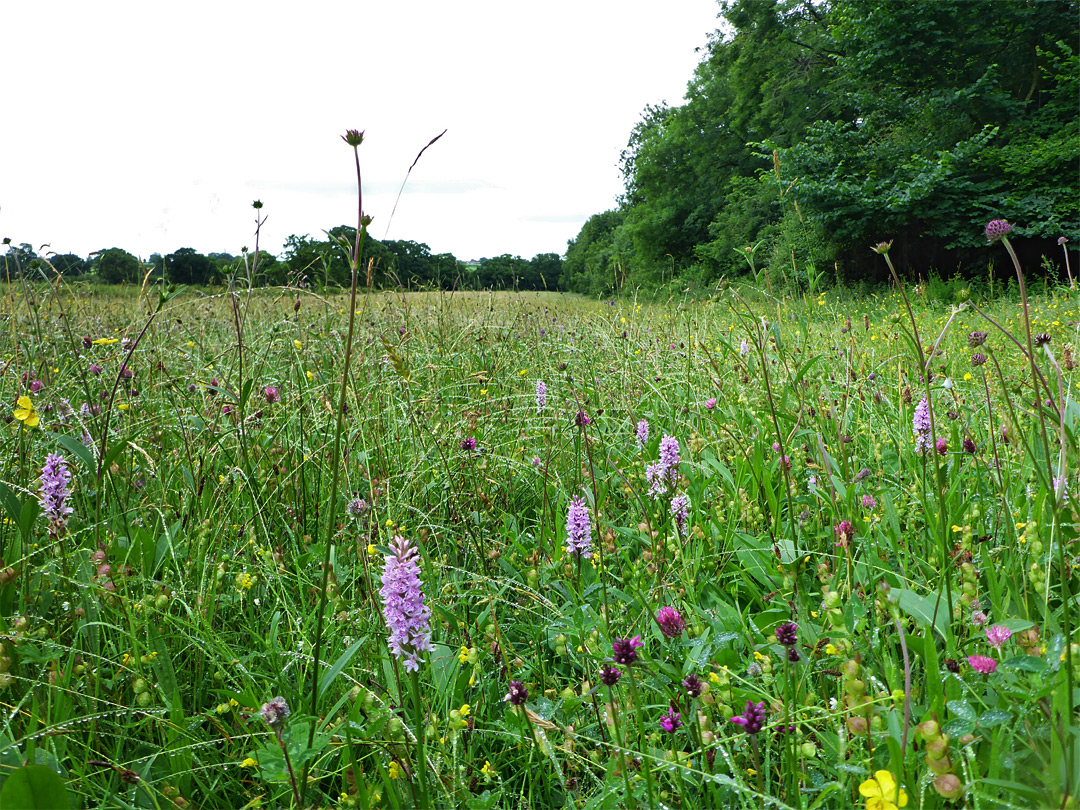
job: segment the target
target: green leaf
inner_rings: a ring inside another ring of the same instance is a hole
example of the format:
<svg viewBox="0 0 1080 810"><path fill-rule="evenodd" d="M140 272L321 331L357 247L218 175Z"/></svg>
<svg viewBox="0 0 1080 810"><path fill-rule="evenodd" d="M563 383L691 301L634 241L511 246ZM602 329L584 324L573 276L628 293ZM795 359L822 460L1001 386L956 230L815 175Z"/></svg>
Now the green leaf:
<svg viewBox="0 0 1080 810"><path fill-rule="evenodd" d="M1004 723L1009 722L1012 718L1012 713L1002 709L989 709L979 718L978 723L982 728L991 728Z"/></svg>
<svg viewBox="0 0 1080 810"><path fill-rule="evenodd" d="M62 779L51 769L42 765L29 765L16 770L8 776L0 790L0 806L7 810L56 810L69 807L68 791Z"/></svg>
<svg viewBox="0 0 1080 810"><path fill-rule="evenodd" d="M57 442L61 445L80 461L87 473L93 475L96 471L96 466L92 453L83 443L72 436L64 435L56 435Z"/></svg>
<svg viewBox="0 0 1080 810"><path fill-rule="evenodd" d="M1038 657L1025 655L1016 657L1002 662L1002 667L1017 671L1035 673L1043 673L1051 666L1044 660Z"/></svg>
<svg viewBox="0 0 1080 810"><path fill-rule="evenodd" d="M950 608L943 596L939 599L920 595L911 590L899 588L893 588L892 593L897 595L899 607L918 622L923 627L933 626L936 632L944 639Z"/></svg>
<svg viewBox="0 0 1080 810"><path fill-rule="evenodd" d="M957 719L970 722L974 722L977 716L975 710L965 701L957 700L947 701L947 708Z"/></svg>
<svg viewBox="0 0 1080 810"><path fill-rule="evenodd" d="M367 641L366 635L352 644L322 676L319 683L318 696L321 699L331 684L345 667L361 646Z"/></svg>

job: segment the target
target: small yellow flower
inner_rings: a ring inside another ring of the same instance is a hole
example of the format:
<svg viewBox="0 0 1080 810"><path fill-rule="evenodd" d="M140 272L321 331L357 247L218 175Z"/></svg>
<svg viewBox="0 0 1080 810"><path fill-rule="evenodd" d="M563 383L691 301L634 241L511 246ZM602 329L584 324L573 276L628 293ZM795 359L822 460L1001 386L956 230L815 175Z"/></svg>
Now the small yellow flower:
<svg viewBox="0 0 1080 810"><path fill-rule="evenodd" d="M720 678L716 672L710 672L708 677L710 682L714 684L720 684Z"/></svg>
<svg viewBox="0 0 1080 810"><path fill-rule="evenodd" d="M396 761L392 761L388 769L388 777L392 780L396 780L400 778L401 774L401 769L399 763Z"/></svg>
<svg viewBox="0 0 1080 810"><path fill-rule="evenodd" d="M494 775L494 769L489 761L485 760L484 764L481 769L481 773L485 776L489 776Z"/></svg>
<svg viewBox="0 0 1080 810"><path fill-rule="evenodd" d="M120 411L127 411L130 407L128 403L119 403L118 407Z"/></svg>
<svg viewBox="0 0 1080 810"><path fill-rule="evenodd" d="M40 421L35 408L31 400L28 396L24 395L18 398L17 403L17 407L14 411L14 418L19 421L23 422L29 428L37 427Z"/></svg>
<svg viewBox="0 0 1080 810"><path fill-rule="evenodd" d="M92 341L92 345L109 345L118 342L120 338L99 338Z"/></svg>
<svg viewBox="0 0 1080 810"><path fill-rule="evenodd" d="M301 341L297 339L294 339L293 343L295 348L299 351L302 347Z"/></svg>
<svg viewBox="0 0 1080 810"><path fill-rule="evenodd" d="M462 646L460 651L458 655L459 663L464 665L468 659L470 651L467 646Z"/></svg>
<svg viewBox="0 0 1080 810"><path fill-rule="evenodd" d="M832 643L828 643L825 648L826 654L831 655L838 655L839 653L836 647Z"/></svg>
<svg viewBox="0 0 1080 810"><path fill-rule="evenodd" d="M313 373L310 371L306 371L306 376L309 381L313 381Z"/></svg>
<svg viewBox="0 0 1080 810"><path fill-rule="evenodd" d="M895 810L907 806L908 798L906 792L898 787L891 772L884 770L878 770L871 779L864 781L859 787L859 793L867 799L866 810Z"/></svg>
<svg viewBox="0 0 1080 810"><path fill-rule="evenodd" d="M460 715L463 717L469 716L471 712L471 708L469 704L465 703L467 704L463 704L459 711Z"/></svg>
<svg viewBox="0 0 1080 810"><path fill-rule="evenodd" d="M257 761L251 757L247 757L241 762L241 767L246 768L253 767L251 768L257 767Z"/></svg>
<svg viewBox="0 0 1080 810"><path fill-rule="evenodd" d="M484 388L480 390L480 394L483 396L488 394L488 389L486 388Z"/></svg>
<svg viewBox="0 0 1080 810"><path fill-rule="evenodd" d="M369 556L376 556L378 552L374 543L369 543L367 547L367 552Z"/></svg>

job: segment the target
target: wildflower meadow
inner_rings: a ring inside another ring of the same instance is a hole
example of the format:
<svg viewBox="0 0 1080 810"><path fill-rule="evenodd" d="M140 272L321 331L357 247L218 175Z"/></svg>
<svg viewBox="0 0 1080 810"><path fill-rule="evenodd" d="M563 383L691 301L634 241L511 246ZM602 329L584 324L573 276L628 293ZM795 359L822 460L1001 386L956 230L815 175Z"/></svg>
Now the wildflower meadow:
<svg viewBox="0 0 1080 810"><path fill-rule="evenodd" d="M239 271L226 289L102 288L47 277L3 287L4 474L0 477L0 797L2 807L171 808L823 808L1077 808L1078 512L1077 292L1019 264L1004 220L985 227L999 254L996 289L975 283L950 300L931 297L890 264L889 244L875 247L895 282L866 297L836 286L813 294L726 285L660 300L592 299L556 293L372 292L357 258L367 222L358 222L350 290L246 287Z"/></svg>

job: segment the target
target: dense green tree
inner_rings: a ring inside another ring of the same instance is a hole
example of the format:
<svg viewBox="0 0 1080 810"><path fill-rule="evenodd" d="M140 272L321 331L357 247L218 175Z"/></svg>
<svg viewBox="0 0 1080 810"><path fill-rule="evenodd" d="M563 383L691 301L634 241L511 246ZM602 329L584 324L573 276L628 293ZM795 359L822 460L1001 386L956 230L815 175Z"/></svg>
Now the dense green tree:
<svg viewBox="0 0 1080 810"><path fill-rule="evenodd" d="M167 280L172 283L190 285L206 285L210 280L213 269L212 261L206 256L199 253L192 248L181 248L164 257L164 267Z"/></svg>
<svg viewBox="0 0 1080 810"><path fill-rule="evenodd" d="M1080 5L1073 0L726 0L721 6L728 28L710 40L680 106L659 103L646 108L621 157L625 186L616 227L590 220L568 246L561 286L595 295L622 284L614 263L631 286L656 287L674 276L710 283L721 274L747 270L746 249L777 278L802 279L835 262L852 278L882 269L866 246L893 237L902 261L923 267L985 266L986 251L980 228L990 217L1010 218L1029 247L1050 246L1059 234L1080 242L1080 201L1075 182L1080 173L1080 77L1075 34Z"/></svg>
<svg viewBox="0 0 1080 810"><path fill-rule="evenodd" d="M47 258L49 263L56 272L65 277L72 277L77 276L89 271L90 267L89 263L81 257L75 254L55 254Z"/></svg>
<svg viewBox="0 0 1080 810"><path fill-rule="evenodd" d="M559 289L591 295L600 295L619 288L624 280L629 251L620 252L616 246L616 233L625 220L625 209L617 209L596 214L588 219L577 236L568 243L566 254L558 280Z"/></svg>
<svg viewBox="0 0 1080 810"><path fill-rule="evenodd" d="M558 253L544 253L535 255L530 261L529 274L527 278L523 280L523 289L537 290L542 289L558 289L563 267L563 259Z"/></svg>
<svg viewBox="0 0 1080 810"><path fill-rule="evenodd" d="M841 54L832 73L831 93L842 100L847 112L812 124L801 142L779 150L785 181L795 183L794 194L809 217L822 224L851 271L862 265L880 267L865 250L868 243L890 238L899 238L910 262L955 266L958 261L983 264L981 225L990 218L1005 217L1019 224L1018 234L1054 238L1080 219L1075 183L1080 169L1080 131L1077 120L1078 72L1075 48L1059 39L1064 30L1075 30L1078 6L1068 0L941 0L932 4L849 0L835 0L830 6L831 32Z"/></svg>
<svg viewBox="0 0 1080 810"><path fill-rule="evenodd" d="M95 266L99 279L106 283L137 283L142 281L142 266L138 258L122 249L114 247L100 252L96 256Z"/></svg>

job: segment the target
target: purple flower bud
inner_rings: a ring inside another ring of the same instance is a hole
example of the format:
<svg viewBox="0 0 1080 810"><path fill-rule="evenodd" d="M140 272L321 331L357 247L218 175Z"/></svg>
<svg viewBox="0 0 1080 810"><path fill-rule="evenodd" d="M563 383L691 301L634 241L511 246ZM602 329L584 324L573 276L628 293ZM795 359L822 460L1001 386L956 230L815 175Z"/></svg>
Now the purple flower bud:
<svg viewBox="0 0 1080 810"><path fill-rule="evenodd" d="M1004 220L992 220L985 226L985 235L990 243L995 242L1007 236L1010 232L1012 228L1011 224Z"/></svg>
<svg viewBox="0 0 1080 810"><path fill-rule="evenodd" d="M290 714L290 709L285 699L279 696L272 699L261 706L259 711L259 715L268 726L275 730L279 730L284 724Z"/></svg>

